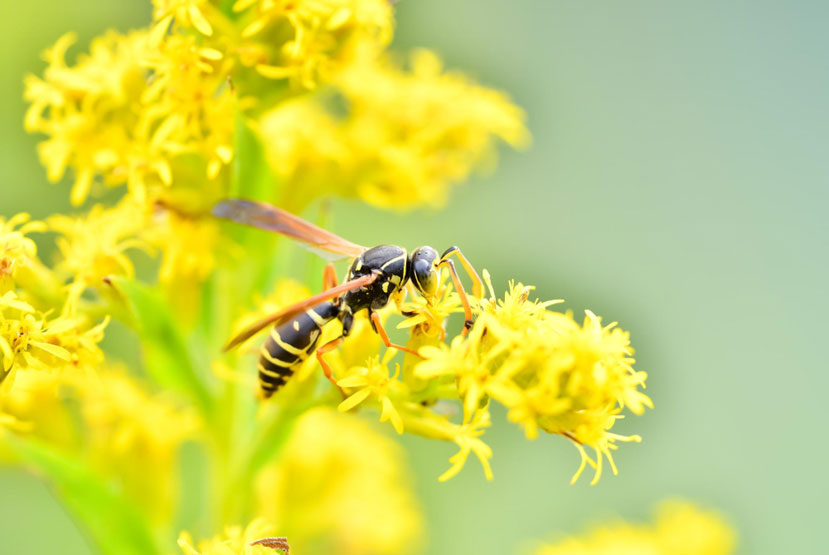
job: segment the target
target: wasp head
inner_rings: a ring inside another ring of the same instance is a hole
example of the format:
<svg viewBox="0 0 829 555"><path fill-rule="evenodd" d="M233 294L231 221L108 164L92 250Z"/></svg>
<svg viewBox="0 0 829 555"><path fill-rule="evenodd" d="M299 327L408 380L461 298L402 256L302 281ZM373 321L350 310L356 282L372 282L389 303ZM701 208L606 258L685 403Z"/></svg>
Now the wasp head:
<svg viewBox="0 0 829 555"><path fill-rule="evenodd" d="M410 266L412 269L412 280L415 287L422 295L428 299L433 298L437 290L439 279L437 267L438 255L437 251L433 248L428 246L422 246L413 251L410 258Z"/></svg>

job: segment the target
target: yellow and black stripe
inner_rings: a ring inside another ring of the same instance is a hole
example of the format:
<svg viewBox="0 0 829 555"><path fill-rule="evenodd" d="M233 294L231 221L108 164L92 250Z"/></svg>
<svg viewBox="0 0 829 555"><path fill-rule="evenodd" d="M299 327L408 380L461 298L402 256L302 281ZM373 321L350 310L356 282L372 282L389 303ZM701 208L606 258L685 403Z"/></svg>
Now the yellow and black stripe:
<svg viewBox="0 0 829 555"><path fill-rule="evenodd" d="M270 335L262 347L258 364L259 384L266 399L283 386L293 374L297 366L304 362L313 351L319 339L322 326L338 316L340 312L339 308L329 301L312 308L288 321L272 329Z"/></svg>

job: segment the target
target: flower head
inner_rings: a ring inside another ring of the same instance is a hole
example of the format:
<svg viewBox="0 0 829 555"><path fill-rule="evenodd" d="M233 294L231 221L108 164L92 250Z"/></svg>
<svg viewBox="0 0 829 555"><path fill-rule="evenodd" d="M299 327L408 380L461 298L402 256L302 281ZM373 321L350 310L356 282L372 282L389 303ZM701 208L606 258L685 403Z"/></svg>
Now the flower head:
<svg viewBox="0 0 829 555"><path fill-rule="evenodd" d="M35 260L37 249L33 240L25 235L32 232L45 231L46 227L44 223L37 221L30 221L30 216L25 213L20 213L7 220L0 216L0 293L4 293L12 287L17 270L22 266L26 266Z"/></svg>
<svg viewBox="0 0 829 555"><path fill-rule="evenodd" d="M259 513L279 525L279 534L286 536L297 551L311 551L311 545L324 552L335 550L339 553L393 553L413 551L422 525L411 490L399 447L389 439L374 432L368 424L351 416L331 411L318 409L306 413L298 423L279 461L265 468L257 481Z"/></svg>
<svg viewBox="0 0 829 555"><path fill-rule="evenodd" d="M588 463L596 469L594 482L600 477L603 457L607 458L616 473L610 451L616 448L615 441L641 441L638 436L620 436L609 431L624 407L639 415L653 403L637 388L644 387L646 373L633 370L628 335L611 324L603 327L600 319L588 311L583 325L576 324L571 314L547 310L556 301L540 302L528 300L531 288L513 282L502 300L486 299L477 305L477 319L469 335L457 335L449 344L428 345L419 350L425 359L414 367L414 374L423 380L453 378L464 407L464 420L472 419L491 398L507 407L509 419L521 425L529 439L537 437L539 429L564 436L574 442L583 458L582 465L574 480ZM591 446L598 453L596 462L588 456L581 445Z"/></svg>
<svg viewBox="0 0 829 555"><path fill-rule="evenodd" d="M292 78L307 88L314 87L319 77L326 75L334 61L354 43L365 44L376 50L384 46L391 40L393 24L391 7L386 0L326 0L320 1L302 0L292 1L276 0L237 0L233 10L244 14L248 23L242 31L242 36L255 44L276 44L281 47L270 52L263 49L264 58L256 60L255 69L265 77L275 79Z"/></svg>
<svg viewBox="0 0 829 555"><path fill-rule="evenodd" d="M8 392L12 386L16 373L22 370L36 370L54 372L73 370L87 371L103 360L103 354L97 345L103 338L103 331L108 322L108 318L97 324L91 324L83 317L64 314L53 318L37 312L32 306L20 299L14 291L8 291L0 297L0 353L2 357L1 392Z"/></svg>
<svg viewBox="0 0 829 555"><path fill-rule="evenodd" d="M275 527L262 517L252 520L243 530L241 526L231 526L225 529L225 533L208 540L203 540L195 544L189 532L181 531L177 542L184 555L273 555L274 551L267 547L260 545L253 545L255 541L273 535Z"/></svg>
<svg viewBox="0 0 829 555"><path fill-rule="evenodd" d="M704 510L691 503L683 501L666 501L657 506L655 523L651 524L630 524L622 522L594 527L589 533L579 537L573 537L539 547L535 555L606 555L628 553L660 555L729 555L735 551L736 533L717 511Z"/></svg>
<svg viewBox="0 0 829 555"><path fill-rule="evenodd" d="M61 215L55 215L47 219L48 227L59 234L56 243L62 256L55 269L73 276L69 289L66 311L71 313L82 294L87 288L100 286L107 276L123 276L132 277L134 273L133 263L125 252L130 249L148 250L150 246L136 237L143 228L147 217L139 204L126 199L113 208L105 208L101 205L94 206L86 216L77 218Z"/></svg>

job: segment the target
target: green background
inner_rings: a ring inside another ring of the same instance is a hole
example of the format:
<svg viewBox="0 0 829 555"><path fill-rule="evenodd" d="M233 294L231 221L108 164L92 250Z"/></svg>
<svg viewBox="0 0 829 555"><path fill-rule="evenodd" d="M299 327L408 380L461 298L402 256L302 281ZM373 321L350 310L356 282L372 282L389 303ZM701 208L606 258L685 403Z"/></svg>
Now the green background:
<svg viewBox="0 0 829 555"><path fill-rule="evenodd" d="M495 482L486 483L475 461L448 484L436 482L455 447L406 437L428 521L430 553L504 553L523 548L526 541L579 530L587 523L615 515L644 520L657 500L677 495L723 509L739 529L741 553L817 553L827 514L825 408L829 371L825 349L829 303L829 231L826 217L829 131L829 35L826 31L829 4L818 1L512 1L406 0L399 3L396 49L424 46L436 49L451 67L466 70L488 85L506 89L527 112L535 143L527 153L503 152L497 173L475 178L455 192L446 210L398 216L342 201L335 202L336 230L359 243L460 245L475 265L489 268L499 289L512 277L536 285L539 298L565 298L578 314L586 307L631 331L640 369L649 371L648 388L656 410L620 422L620 431L644 435L642 445L622 445L616 459L621 475L606 475L597 486L567 486L579 455L560 437L542 437L531 443L498 412L488 439L494 450ZM65 208L69 187L48 185L35 154L36 139L22 133L22 75L42 69L38 53L66 30L78 30L84 43L111 26L123 30L148 22L149 4L141 0L4 1L2 25L2 127L0 215L26 210L39 217ZM85 540L39 481L7 468L0 471L0 550L18 553L86 553Z"/></svg>

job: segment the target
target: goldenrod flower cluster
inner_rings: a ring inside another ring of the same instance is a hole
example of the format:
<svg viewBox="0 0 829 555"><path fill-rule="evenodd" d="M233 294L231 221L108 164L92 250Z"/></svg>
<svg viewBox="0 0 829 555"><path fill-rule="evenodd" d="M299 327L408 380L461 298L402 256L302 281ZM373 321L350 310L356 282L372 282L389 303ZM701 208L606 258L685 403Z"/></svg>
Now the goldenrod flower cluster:
<svg viewBox="0 0 829 555"><path fill-rule="evenodd" d="M103 552L167 553L177 545L186 553L265 553L270 548L253 543L264 536L287 536L298 551L363 554L417 551L423 525L399 447L348 412L369 407L396 430L454 443L458 449L441 480L453 477L474 454L491 480L493 450L484 440L494 402L533 440L541 431L566 437L581 451L582 466L593 466L595 484L618 442L640 439L611 432L624 409L639 415L652 403L643 392L646 374L635 369L627 333L588 312L582 322L529 298L530 288L514 283L501 297L476 285L469 294L473 323L466 333L454 321L464 310L460 293L444 274L434 296L398 296L380 313L381 321L406 336L407 353L388 348L362 313L341 348L327 354L336 388L322 378L312 355L270 402L256 400L251 347L226 355L219 353L235 322L240 327L312 294L308 286L285 279L291 271L319 275L316 258L296 259L291 245L255 230L223 227L209 213L215 203L229 197L256 198L298 214L332 195L354 197L387 210L442 205L453 185L493 163L499 142L518 148L529 142L523 114L506 96L444 67L436 54L422 49L400 58L385 51L394 33L393 5L386 0L153 0L152 22L128 34L110 31L92 41L86 53L71 53L76 37L68 32L46 51L44 74L25 79L26 129L43 137L37 150L49 181L71 180L70 202L81 212L53 215L34 222L25 214L0 218L0 439L1 454L46 476ZM104 352L101 343L112 319L133 336L141 354ZM55 260L41 261L33 236L55 242ZM324 328L320 344L339 336L342 331L334 321ZM177 478L183 474L200 483L185 488Z"/></svg>
<svg viewBox="0 0 829 555"><path fill-rule="evenodd" d="M262 518L252 520L243 530L241 526L229 526L223 534L210 539L201 541L195 545L191 535L186 531L181 532L178 539L178 544L184 555L271 555L275 552L268 547L252 544L265 537L273 537L275 527Z"/></svg>
<svg viewBox="0 0 829 555"><path fill-rule="evenodd" d="M634 524L621 522L597 526L583 536L564 539L557 542L541 546L535 551L535 555L618 555L631 554L666 555L729 555L735 552L736 534L728 522L716 511L704 510L689 502L683 501L666 501L657 506L654 524Z"/></svg>
<svg viewBox="0 0 829 555"><path fill-rule="evenodd" d="M521 112L501 93L475 85L465 75L443 71L439 57L427 50L414 51L409 58L408 70L404 70L388 56L379 57L372 51L365 48L355 50L350 61L333 72L327 88L312 96L303 96L281 104L262 115L261 128L269 158L276 173L287 182L297 184L287 203L302 205L310 195L339 194L358 197L373 205L385 208L402 208L423 205L442 206L447 196L447 182L458 182L467 178L471 170L494 157L494 139L498 138L517 148L525 145L528 139Z"/></svg>
<svg viewBox="0 0 829 555"><path fill-rule="evenodd" d="M522 427L528 439L536 439L539 430L564 436L576 445L583 460L573 478L574 482L588 464L595 469L593 484L600 479L604 457L617 472L611 453L618 441L641 441L640 436L623 436L610 431L625 408L638 415L653 403L642 391L647 374L635 370L628 334L587 311L582 325L576 322L571 312L560 313L548 309L559 301L538 302L530 300L531 287L512 283L502 299L497 299L486 273L490 296L476 300L474 311L476 321L467 335L459 333L445 341L447 316L462 311L461 302L446 280L434 300L418 298L402 307L415 315L397 326L411 331L408 347L418 349L422 360L407 354L402 364L391 364L395 351L355 361L347 345L342 350L343 356L333 359L338 384L350 395L339 405L344 411L360 405L373 404L380 412L381 421L389 420L398 433L405 431L455 442L461 450L451 459L453 465L440 479L445 480L459 472L470 452L478 457L488 478L492 477L489 461L493 453L480 437L491 422L489 407L493 400L508 409L508 418ZM449 419L424 406L436 401L459 400L460 419ZM362 344L380 344L367 324L354 332ZM594 449L595 458L588 456L584 446Z"/></svg>
<svg viewBox="0 0 829 555"><path fill-rule="evenodd" d="M227 193L232 173L228 167L234 157L234 129L240 117L262 131L276 173L285 181L280 193L275 189L268 199L296 211L324 193L357 196L383 206L400 207L440 203L446 196L447 183L460 180L492 150L493 139L500 138L517 146L527 141L523 113L502 94L475 85L459 74L443 73L435 54L422 51L413 57L411 70L404 70L383 53L393 30L392 8L386 0L271 1L239 0L228 10L223 2L156 0L152 27L125 34L110 32L92 42L89 53L78 56L74 64L67 62L67 51L76 39L71 33L64 36L44 55L48 65L42 77L27 76L25 98L31 104L25 119L26 130L47 136L38 148L50 180L59 181L70 168L73 174L72 202L78 205L101 186L128 186L131 195L143 203L159 200L186 212L202 211Z"/></svg>
<svg viewBox="0 0 829 555"><path fill-rule="evenodd" d="M126 497L157 523L166 524L175 509L177 482L177 451L182 442L195 437L199 423L192 411L162 394L149 394L141 383L128 375L123 368L97 367L92 374L29 372L20 375L13 390L2 399L7 413L18 422L25 423L25 438L31 442L41 442L56 447L63 458L83 460L97 473L117 482Z"/></svg>
<svg viewBox="0 0 829 555"><path fill-rule="evenodd" d="M265 467L257 479L256 492L258 512L268 520L280 524L279 534L288 537L298 552L335 552L343 554L409 552L417 551L422 535L422 524L417 501L409 488L411 484L405 469L402 450L396 443L372 430L369 424L353 416L317 408L306 413L299 421L281 460Z"/></svg>
<svg viewBox="0 0 829 555"><path fill-rule="evenodd" d="M46 231L50 227L44 222L30 221L28 214L19 214L7 220L0 216L0 356L0 414L5 412L4 401L12 389L18 374L33 371L53 373L69 372L84 373L103 361L104 356L98 345L108 321L106 316L95 318L75 308L82 289L76 293L62 284L68 279L78 280L79 275L59 262L54 270L48 268L38 259L36 245L28 234Z"/></svg>

